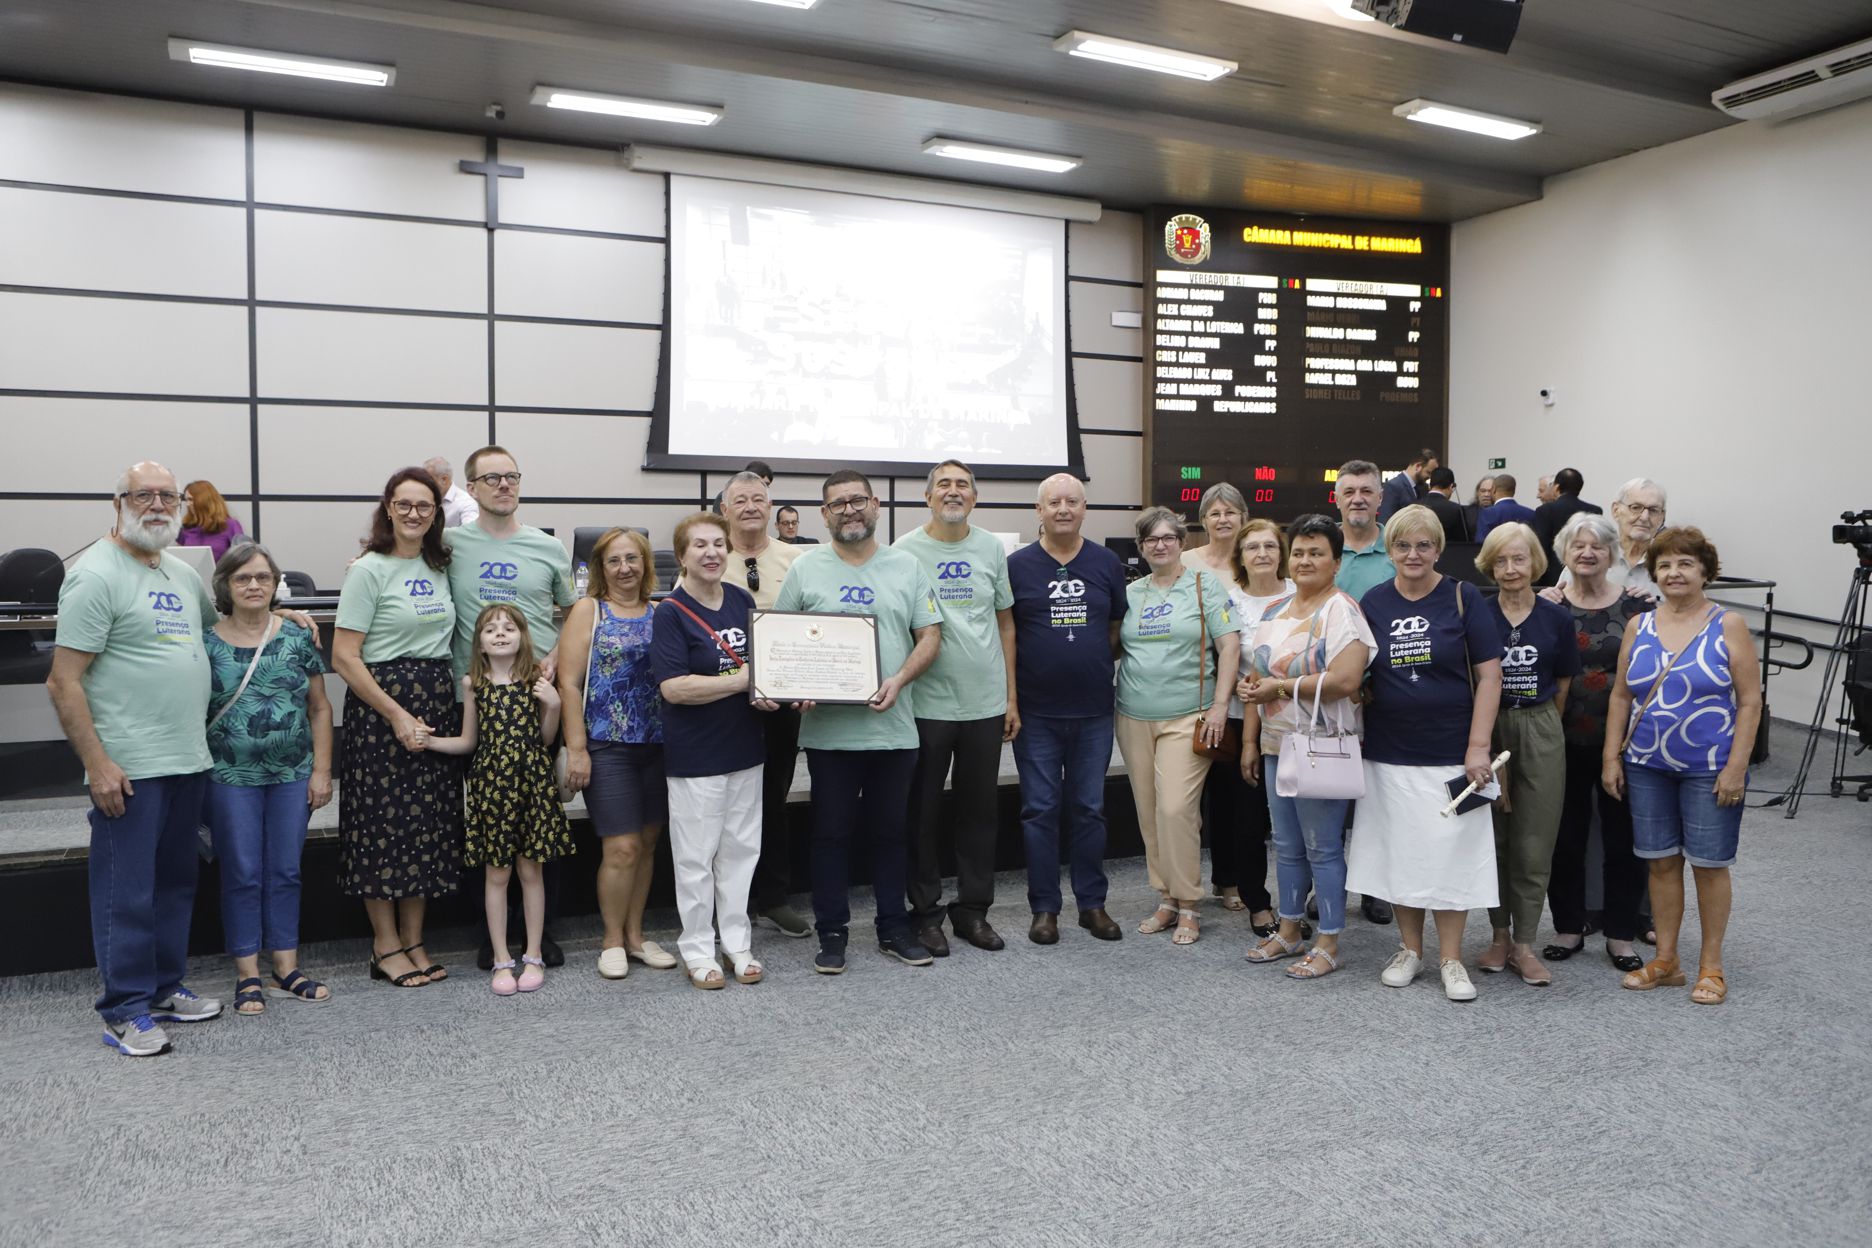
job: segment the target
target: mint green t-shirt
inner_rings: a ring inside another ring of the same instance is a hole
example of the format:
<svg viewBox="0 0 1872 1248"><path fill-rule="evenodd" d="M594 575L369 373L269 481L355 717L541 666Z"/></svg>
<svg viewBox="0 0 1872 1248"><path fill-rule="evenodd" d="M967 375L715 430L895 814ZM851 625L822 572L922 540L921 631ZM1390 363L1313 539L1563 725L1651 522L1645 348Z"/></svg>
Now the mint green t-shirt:
<svg viewBox="0 0 1872 1248"><path fill-rule="evenodd" d="M1377 541L1365 551L1354 551L1349 545L1344 549L1335 581L1337 587L1350 595L1355 601L1361 599L1374 586L1395 579L1396 571L1388 552L1383 523L1377 526Z"/></svg>
<svg viewBox="0 0 1872 1248"><path fill-rule="evenodd" d="M1003 715L1006 710L1006 672L996 612L1013 606L1005 549L1000 540L981 528L972 527L962 542L941 543L921 527L898 539L894 547L916 557L935 586L942 617L942 649L933 664L915 684L916 718L945 721L968 721Z"/></svg>
<svg viewBox="0 0 1872 1248"><path fill-rule="evenodd" d="M1208 709L1215 697L1215 639L1238 632L1241 624L1234 616L1227 587L1211 571L1185 569L1168 592L1158 589L1147 576L1127 586L1127 613L1120 631L1121 657L1117 674L1117 713L1139 720L1169 720ZM1202 653L1202 702L1198 702L1198 651L1202 629L1197 613L1199 579L1210 644Z"/></svg>
<svg viewBox="0 0 1872 1248"><path fill-rule="evenodd" d="M385 554L366 553L353 562L343 579L335 627L364 633L361 658L368 664L399 658L449 658L455 615L448 576L429 567L420 556L404 559Z"/></svg>
<svg viewBox="0 0 1872 1248"><path fill-rule="evenodd" d="M147 566L107 538L92 545L71 567L59 591L56 645L96 656L80 679L98 736L109 758L131 779L195 774L213 766L205 731L212 676L202 640L217 618L211 595L195 571L179 557L165 551L158 569Z"/></svg>
<svg viewBox="0 0 1872 1248"><path fill-rule="evenodd" d="M556 538L535 527L523 525L513 536L502 540L487 533L475 521L444 530L444 543L454 552L447 572L455 610L451 657L457 679L468 673L479 612L496 602L516 604L526 620L536 658L544 658L556 645L559 629L553 605L570 606L576 599L569 554Z"/></svg>
<svg viewBox="0 0 1872 1248"><path fill-rule="evenodd" d="M791 566L774 609L874 615L878 622L882 677L889 677L903 665L914 645L912 630L943 622L935 591L918 558L892 547L879 547L864 565L848 565L829 544L808 549ZM880 713L865 705L819 706L802 718L800 745L806 748L842 750L915 749L919 744L913 699L919 681L905 687L890 710Z"/></svg>

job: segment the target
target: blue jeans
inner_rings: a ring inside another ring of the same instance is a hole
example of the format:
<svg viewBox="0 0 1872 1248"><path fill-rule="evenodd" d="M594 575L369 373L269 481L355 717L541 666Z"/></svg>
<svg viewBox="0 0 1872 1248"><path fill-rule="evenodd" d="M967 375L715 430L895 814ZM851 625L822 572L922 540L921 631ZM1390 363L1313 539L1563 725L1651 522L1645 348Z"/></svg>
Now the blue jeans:
<svg viewBox="0 0 1872 1248"><path fill-rule="evenodd" d="M1721 868L1731 866L1737 857L1743 805L1718 807L1714 792L1716 771L1681 772L1656 769L1627 762L1624 767L1633 827L1633 852L1639 859L1656 860L1682 854L1692 867Z"/></svg>
<svg viewBox="0 0 1872 1248"><path fill-rule="evenodd" d="M253 956L261 950L286 951L297 950L301 891L300 862L310 814L307 799L307 779L258 786L236 786L210 780L207 803L215 853L219 864L221 909L227 952L233 958Z"/></svg>
<svg viewBox="0 0 1872 1248"><path fill-rule="evenodd" d="M1319 916L1318 930L1321 935L1336 935L1344 929L1347 867L1344 854L1347 801L1281 797L1275 790L1278 755L1263 755L1262 786L1267 795L1276 850L1280 918L1304 922L1306 897L1310 889L1316 896Z"/></svg>
<svg viewBox="0 0 1872 1248"><path fill-rule="evenodd" d="M166 998L182 985L186 968L188 936L198 872L198 832L209 772L188 775L134 779L120 818L107 818L94 806L89 813L91 836L88 875L93 945L103 986L95 1007L106 1022L119 1023L149 1012L154 1002Z"/></svg>
<svg viewBox="0 0 1872 1248"><path fill-rule="evenodd" d="M854 836L867 843L877 915L875 921L878 938L909 936L911 930L906 908L909 852L909 794L919 752L915 749L858 751L810 748L806 750L812 786L813 826L811 852L812 896L818 935L843 944L849 931L849 845Z"/></svg>
<svg viewBox="0 0 1872 1248"><path fill-rule="evenodd" d="M1012 743L1020 784L1030 911L1057 914L1063 908L1059 877L1062 820L1065 825L1067 856L1079 912L1105 907L1109 884L1102 866L1106 845L1106 823L1103 806L1104 791L1113 745L1112 716L1073 718L1031 715L1022 717L1021 730Z"/></svg>

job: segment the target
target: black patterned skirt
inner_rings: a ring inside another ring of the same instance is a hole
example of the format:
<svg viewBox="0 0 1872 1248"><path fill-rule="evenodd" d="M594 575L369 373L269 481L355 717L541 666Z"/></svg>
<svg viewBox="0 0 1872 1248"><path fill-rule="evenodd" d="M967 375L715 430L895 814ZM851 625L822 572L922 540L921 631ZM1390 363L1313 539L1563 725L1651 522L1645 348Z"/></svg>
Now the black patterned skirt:
<svg viewBox="0 0 1872 1248"><path fill-rule="evenodd" d="M339 885L346 895L382 899L443 896L458 890L462 864L464 833L461 761L454 756L425 751L409 752L397 739L390 723L353 691L346 692L339 771L340 840ZM442 737L458 735L461 721L450 664L446 659L399 658L366 666L387 696Z"/></svg>

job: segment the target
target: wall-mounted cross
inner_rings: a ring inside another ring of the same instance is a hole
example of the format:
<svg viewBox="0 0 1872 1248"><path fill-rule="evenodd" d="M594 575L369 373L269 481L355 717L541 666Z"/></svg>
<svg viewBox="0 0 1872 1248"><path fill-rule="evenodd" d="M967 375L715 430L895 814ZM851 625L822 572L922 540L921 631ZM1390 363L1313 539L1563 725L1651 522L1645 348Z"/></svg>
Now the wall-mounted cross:
<svg viewBox="0 0 1872 1248"><path fill-rule="evenodd" d="M505 177L524 178L524 170L522 166L501 164L496 162L494 142L489 140L486 158L480 161L459 160L459 172L486 177L486 227L491 230L498 227L498 180Z"/></svg>

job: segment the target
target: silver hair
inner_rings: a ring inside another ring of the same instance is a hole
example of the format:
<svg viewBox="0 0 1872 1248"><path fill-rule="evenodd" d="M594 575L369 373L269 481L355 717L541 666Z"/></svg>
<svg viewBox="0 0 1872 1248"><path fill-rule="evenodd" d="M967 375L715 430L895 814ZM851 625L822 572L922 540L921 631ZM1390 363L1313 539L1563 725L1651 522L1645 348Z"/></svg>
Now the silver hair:
<svg viewBox="0 0 1872 1248"><path fill-rule="evenodd" d="M1186 529L1186 518L1164 506L1151 506L1140 513L1135 524L1135 536L1140 546L1153 529L1167 522L1175 526L1180 536Z"/></svg>
<svg viewBox="0 0 1872 1248"><path fill-rule="evenodd" d="M1378 466L1371 461L1359 459L1351 459L1342 464L1337 473L1337 477L1354 476L1370 476L1382 479L1382 473Z"/></svg>
<svg viewBox="0 0 1872 1248"><path fill-rule="evenodd" d="M224 616L232 614L231 577L257 554L265 560L273 577L276 591L282 580L282 572L268 548L256 542L244 541L234 544L215 565L211 580L212 593L217 611Z"/></svg>
<svg viewBox="0 0 1872 1248"><path fill-rule="evenodd" d="M452 468L449 461L445 457L436 456L423 460L423 468L436 476L447 476L453 478Z"/></svg>
<svg viewBox="0 0 1872 1248"><path fill-rule="evenodd" d="M759 485L763 491L768 491L769 487L765 479L756 472L744 470L733 475L723 487L724 498L728 490L739 484L753 483Z"/></svg>
<svg viewBox="0 0 1872 1248"><path fill-rule="evenodd" d="M1220 503L1225 503L1231 506L1245 518L1248 514L1247 502L1239 489L1227 482L1221 482L1210 487L1202 494L1198 509L1198 520L1204 519L1211 508Z"/></svg>
<svg viewBox="0 0 1872 1248"><path fill-rule="evenodd" d="M1618 552L1618 525L1604 514L1588 512L1577 512L1565 522L1554 538L1554 551L1559 560L1564 564L1567 552L1573 540L1583 532L1588 533L1610 552Z"/></svg>
<svg viewBox="0 0 1872 1248"><path fill-rule="evenodd" d="M1048 484L1052 481L1063 477L1069 479L1079 486L1083 498L1085 493L1083 480L1071 473L1055 473L1043 479L1037 486L1036 504L1044 506Z"/></svg>
<svg viewBox="0 0 1872 1248"><path fill-rule="evenodd" d="M965 462L952 458L943 460L932 466L926 476L925 497L933 491L937 472L944 467L957 467L967 472L972 486L975 480L975 470Z"/></svg>
<svg viewBox="0 0 1872 1248"><path fill-rule="evenodd" d="M1621 486L1615 497L1616 502L1629 502L1629 495L1640 490L1654 490L1658 494L1660 505L1667 505L1667 497L1665 489L1658 483L1648 478L1638 477L1630 480Z"/></svg>

